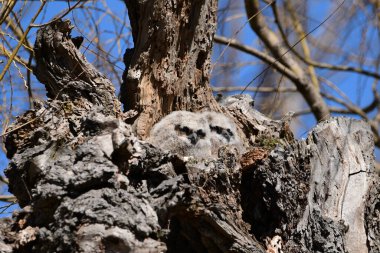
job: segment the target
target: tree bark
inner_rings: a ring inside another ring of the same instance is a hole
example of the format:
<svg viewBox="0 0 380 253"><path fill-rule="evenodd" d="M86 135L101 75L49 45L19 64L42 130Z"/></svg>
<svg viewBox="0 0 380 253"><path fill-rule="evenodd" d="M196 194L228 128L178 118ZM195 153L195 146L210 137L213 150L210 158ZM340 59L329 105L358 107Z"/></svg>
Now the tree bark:
<svg viewBox="0 0 380 253"><path fill-rule="evenodd" d="M94 105L102 107L105 111L101 111L105 114L120 115L120 102L114 96L115 91L114 84L85 60L80 52L75 49L80 47L74 43L79 38L71 38L70 33L73 28L69 21L62 21L60 22L55 22L43 29L39 30L34 48L36 62L36 66L34 72L39 81L45 85L47 92L47 97L51 99L58 99L64 101L69 101L74 103L85 100Z"/></svg>
<svg viewBox="0 0 380 253"><path fill-rule="evenodd" d="M153 124L165 115L176 110L198 111L204 109L218 111L219 107L214 99L209 85L210 71L210 58L213 38L216 28L216 20L217 0L204 0L147 1L129 0L125 2L128 8L133 36L134 48L127 50L124 58L126 66L121 87L120 97L126 111L132 114L138 136L145 138Z"/></svg>
<svg viewBox="0 0 380 253"><path fill-rule="evenodd" d="M373 172L373 136L366 122L345 118L333 118L320 124L310 132L306 140L295 140L289 129L290 115L279 121L271 120L253 109L253 100L248 96L236 96L225 98L219 106L214 101L205 80L198 79L186 72L195 90L186 94L182 89L186 83L182 77L175 83L156 82L156 74L165 66L154 61L138 65L145 79L138 79L136 100L132 103L135 109L139 108L136 124L139 135L144 136L149 129L138 127L154 109L160 108L159 116L177 109L201 110L208 98L212 107L233 116L250 148L241 157L228 147L220 148L219 156L205 161L194 158L187 159L159 149L137 137L131 125L125 122L126 116L118 110L112 84L89 64L72 42L70 35L70 22L58 21L40 29L35 47L37 58L36 75L46 86L50 99L41 108L28 111L16 120L5 139L7 154L11 161L6 171L11 192L16 196L22 209L14 214L13 219L0 222L0 252L230 252L275 252L277 244L264 243L265 237L282 239L282 252L380 252L379 212L380 200L379 176ZM140 10L165 6L157 1L128 1L132 25L139 28L148 16L139 16ZM175 91L180 97L170 106L158 102L157 98L168 99ZM201 1L191 7L198 9L183 13L183 19L191 14L203 13ZM141 101L149 97L142 89L158 90L162 93L152 94L152 102ZM136 48L136 63L145 58L141 50ZM178 54L179 60L169 64L170 68L176 69L175 64L185 64ZM201 102L191 105L190 98L197 94ZM135 41L141 40L142 33L134 32ZM145 44L150 47L154 42L145 40ZM208 67L202 66L202 75L209 75L204 72ZM127 79L134 66L126 72ZM152 26L155 22L151 19L147 25ZM81 70L76 73L76 66L81 66ZM190 49L188 58L193 60ZM158 117L146 124L152 124Z"/></svg>

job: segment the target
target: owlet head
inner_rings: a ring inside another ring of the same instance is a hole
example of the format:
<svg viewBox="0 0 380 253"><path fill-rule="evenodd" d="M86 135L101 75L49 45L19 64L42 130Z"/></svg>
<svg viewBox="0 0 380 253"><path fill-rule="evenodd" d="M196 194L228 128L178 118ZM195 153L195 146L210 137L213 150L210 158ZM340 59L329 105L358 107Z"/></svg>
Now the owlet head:
<svg viewBox="0 0 380 253"><path fill-rule="evenodd" d="M182 156L207 157L211 156L211 143L209 137L209 128L206 120L197 113L194 113L186 111L175 111L162 119L152 128L150 136L147 141L160 148L165 150L169 150Z"/></svg>

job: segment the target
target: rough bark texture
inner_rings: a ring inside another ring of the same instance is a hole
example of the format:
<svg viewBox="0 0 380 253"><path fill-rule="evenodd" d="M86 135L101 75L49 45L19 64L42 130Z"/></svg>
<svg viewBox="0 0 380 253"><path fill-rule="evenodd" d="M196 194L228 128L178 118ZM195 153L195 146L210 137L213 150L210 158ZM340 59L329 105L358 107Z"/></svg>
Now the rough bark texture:
<svg viewBox="0 0 380 253"><path fill-rule="evenodd" d="M219 106L213 98L209 83L210 58L213 38L216 27L216 20L217 0L199 0L149 1L129 0L125 2L128 8L133 34L134 48L127 50L125 57L126 69L124 75L124 81L121 87L121 98L125 111L130 111L139 137L145 138L153 124L169 112L177 110L198 111L204 109L219 110Z"/></svg>
<svg viewBox="0 0 380 253"><path fill-rule="evenodd" d="M16 196L23 210L14 213L13 218L0 221L0 252L216 252L266 252L263 239L279 235L283 239L283 252L379 252L380 240L379 222L380 218L379 179L373 172L373 138L367 123L347 118L335 118L321 123L313 129L306 140L296 141L289 129L290 115L279 121L272 121L252 108L253 100L248 96L237 96L223 99L220 110L234 117L248 146L248 152L241 157L227 147L221 147L218 158L202 159L181 157L161 150L137 138L130 124L125 123L123 116L115 106L116 97L110 82L87 63L76 47L71 44L66 22L59 21L41 29L38 34L35 51L50 45L49 50L38 56L48 60L37 60L38 78L46 84L51 99L41 108L29 111L17 119L6 138L7 156L12 159L6 171L11 192ZM66 67L68 59L73 59L72 66L83 65L82 72L72 77ZM156 1L133 1L135 7L147 5L162 6ZM143 66L154 72L150 66L160 69L164 65L147 64ZM133 26L139 20L137 11L131 18ZM146 109L149 116L153 107L151 103ZM78 86L71 82L71 77L79 81ZM146 78L151 72L141 69ZM200 101L212 97L208 93ZM157 87L145 82L146 87ZM63 58L56 57L61 52Z"/></svg>
<svg viewBox="0 0 380 253"><path fill-rule="evenodd" d="M379 239L378 232L379 195L368 195L379 187L373 184L377 178L372 174L373 146L371 131L364 122L342 118L335 118L316 127L306 140L296 141L272 137L277 135L272 129L281 132L282 122L269 120L248 106L250 102L246 97L230 98L225 110L234 111L240 106L250 124L263 123L256 136L267 137L268 142L260 141L252 150L259 150L267 155L250 157L250 151L242 158L246 160L242 168L233 152L221 152L219 158L202 161L192 158L186 161L174 155L160 150L134 136L130 126L113 116L105 116L94 109L83 110L79 122L81 129L79 136L53 142L38 129L33 130L28 146L14 155L6 173L10 180L11 190L19 200L24 209L14 215L13 221L4 223L3 238L12 238L2 241L10 252L265 252L262 242L266 236L280 235L285 243L282 249L286 252L378 252ZM47 103L48 112L41 118L52 118L42 128L54 127L57 120L69 121L53 109L56 102ZM67 124L61 123L66 130L71 131ZM43 109L34 113L41 116ZM356 234L356 239L352 241L352 234ZM346 145L337 145L341 141ZM358 192L357 183L361 186Z"/></svg>
<svg viewBox="0 0 380 253"><path fill-rule="evenodd" d="M120 115L120 102L115 98L114 94L115 90L113 84L107 78L84 59L83 55L76 49L79 46L74 44L77 38L71 38L70 33L73 27L69 21L59 21L54 23L39 30L34 48L36 62L36 66L34 72L39 81L45 85L47 92L47 98L73 102L86 100L94 105L102 105L105 114Z"/></svg>

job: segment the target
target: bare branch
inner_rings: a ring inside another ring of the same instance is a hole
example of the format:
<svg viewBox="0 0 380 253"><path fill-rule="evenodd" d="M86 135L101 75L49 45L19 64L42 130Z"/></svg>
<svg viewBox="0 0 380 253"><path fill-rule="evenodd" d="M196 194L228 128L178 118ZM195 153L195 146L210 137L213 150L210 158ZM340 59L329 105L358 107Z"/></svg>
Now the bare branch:
<svg viewBox="0 0 380 253"><path fill-rule="evenodd" d="M12 54L9 59L6 65L0 75L0 81L4 78L5 74L9 68L13 60L17 54L20 48L23 44L26 37L32 27L31 28L31 24L30 23L23 35L15 49L13 50ZM40 6L36 13L33 17L31 21L31 23L34 22L39 15L46 3L46 1L43 1Z"/></svg>
<svg viewBox="0 0 380 253"><path fill-rule="evenodd" d="M16 197L12 195L0 195L0 201L14 203L18 202L17 201Z"/></svg>
<svg viewBox="0 0 380 253"><path fill-rule="evenodd" d="M301 24L298 19L294 10L290 2L289 1L285 1L285 6L287 6L290 10L291 16L290 14L295 29L299 36L299 39L303 38L300 43L301 43L305 56L305 58L310 58L311 56L310 50L308 44L306 40L306 34L303 29ZM272 5L271 6L274 14L275 20L275 21L278 27L283 40L287 43L286 44L292 51L294 53L298 56L298 52L294 49L294 46L291 46L283 29L280 20L279 16L276 2ZM319 84L317 76L313 67L314 66L307 66L307 69L311 79L311 81L315 87L319 90Z"/></svg>
<svg viewBox="0 0 380 253"><path fill-rule="evenodd" d="M3 176L0 175L0 182L1 182L5 184L9 184L9 182L7 178Z"/></svg>
<svg viewBox="0 0 380 253"><path fill-rule="evenodd" d="M46 23L40 24L33 24L34 20L31 22L30 27L41 27L46 26L55 22L61 19L66 16L69 12L77 7L82 2L83 5L85 3L80 0L78 0L78 1L74 6L70 7L66 10L60 15L56 17L50 21ZM69 1L68 2L69 4Z"/></svg>
<svg viewBox="0 0 380 253"><path fill-rule="evenodd" d="M264 17L260 14L250 21L250 25L273 55L276 57L276 61L280 62L289 68L298 78L290 78L294 83L301 94L312 110L316 118L320 120L329 118L330 113L328 108L318 91L309 81L301 67L288 53L290 50L283 47L281 42L273 31L269 29L265 22ZM259 0L245 0L245 4L248 18L259 10Z"/></svg>
<svg viewBox="0 0 380 253"><path fill-rule="evenodd" d="M371 77L375 78L380 79L380 74L352 66L336 65L325 63L318 62L311 59L309 54L305 53L305 57L298 53L290 43L283 29L282 24L279 20L278 10L275 3L272 7L275 18L275 21L278 27L283 40L287 46L294 54L294 55L305 63L313 67L338 71L353 72L365 75ZM291 12L291 17L294 19L295 14L290 2L286 1L286 5ZM303 32L298 30L302 29L300 23L294 25L299 33ZM296 20L293 21L297 22Z"/></svg>
<svg viewBox="0 0 380 253"><path fill-rule="evenodd" d="M296 93L297 91L297 89L293 88L289 88L283 87L285 88L273 87L251 87L247 88L240 86L241 87L234 86L230 86L228 87L214 87L211 89L215 92L222 92L241 91L245 90L247 91L263 93L276 93L274 92L283 93Z"/></svg>

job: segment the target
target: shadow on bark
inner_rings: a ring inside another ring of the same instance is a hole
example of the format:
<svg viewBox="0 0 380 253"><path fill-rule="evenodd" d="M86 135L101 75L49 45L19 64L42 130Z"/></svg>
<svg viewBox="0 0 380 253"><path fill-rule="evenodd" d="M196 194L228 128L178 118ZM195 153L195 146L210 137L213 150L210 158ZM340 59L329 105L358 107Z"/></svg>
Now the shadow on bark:
<svg viewBox="0 0 380 253"><path fill-rule="evenodd" d="M263 241L267 237L280 236L283 242L282 249L286 252L378 252L380 233L375 221L379 214L379 179L373 172L373 138L370 129L364 122L346 118L333 118L320 124L311 131L306 140L295 140L289 129L288 120L276 121L267 118L252 108L252 101L249 96L237 96L226 98L217 108L234 118L249 149L241 156L227 147L217 158L203 159L180 157L167 151L163 151L136 137L136 125L127 124L128 114L121 113L112 85L108 79L89 64L70 39L70 22L57 21L39 31L35 49L37 58L36 75L47 87L49 99L41 108L28 111L17 119L6 138L5 144L11 161L6 171L11 191L24 209L14 214L14 219L1 221L0 247L4 252L266 252Z"/></svg>

